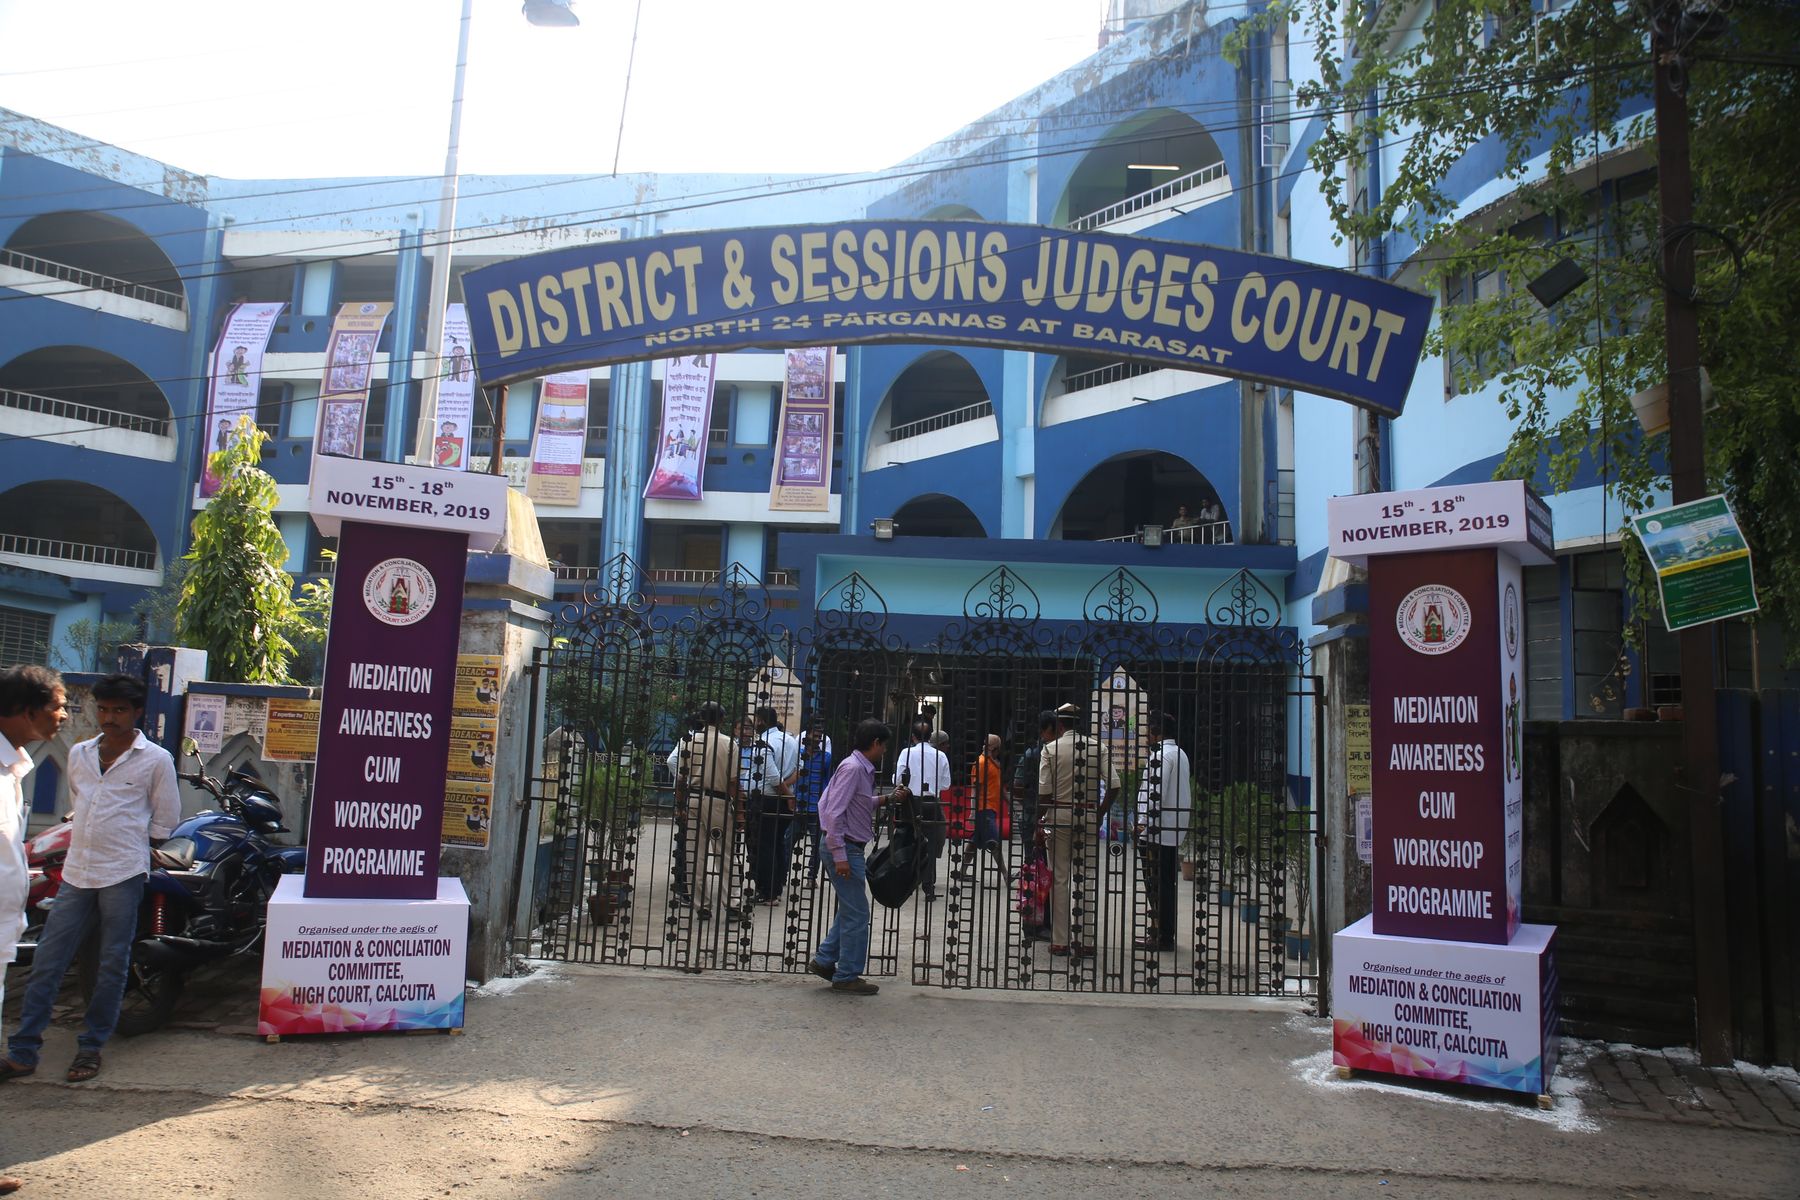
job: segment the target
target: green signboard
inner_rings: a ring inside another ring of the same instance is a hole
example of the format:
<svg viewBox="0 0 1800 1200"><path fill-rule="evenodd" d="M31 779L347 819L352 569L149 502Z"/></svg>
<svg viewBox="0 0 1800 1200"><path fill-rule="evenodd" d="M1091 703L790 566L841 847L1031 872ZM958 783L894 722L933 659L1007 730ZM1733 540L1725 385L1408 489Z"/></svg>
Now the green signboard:
<svg viewBox="0 0 1800 1200"><path fill-rule="evenodd" d="M1632 524L1657 574L1666 627L1672 631L1757 611L1750 551L1724 496L1720 495L1686 503L1633 518Z"/></svg>

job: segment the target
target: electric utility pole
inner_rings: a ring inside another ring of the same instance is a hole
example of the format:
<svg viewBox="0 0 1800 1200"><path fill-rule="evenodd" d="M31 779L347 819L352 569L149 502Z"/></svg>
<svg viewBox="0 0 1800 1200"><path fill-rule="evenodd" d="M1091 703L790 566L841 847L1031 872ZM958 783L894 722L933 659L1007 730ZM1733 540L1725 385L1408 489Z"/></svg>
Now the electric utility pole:
<svg viewBox="0 0 1800 1200"><path fill-rule="evenodd" d="M1700 374L1698 315L1695 303L1691 172L1687 94L1688 55L1718 18L1708 9L1688 9L1686 0L1659 0L1652 14L1652 44L1667 366L1672 497L1677 504L1708 496ZM1718 753L1714 629L1709 623L1679 632L1683 733L1683 770L1679 786L1688 801L1698 1044L1703 1064L1728 1067L1733 1060L1734 1038L1724 876L1722 805Z"/></svg>

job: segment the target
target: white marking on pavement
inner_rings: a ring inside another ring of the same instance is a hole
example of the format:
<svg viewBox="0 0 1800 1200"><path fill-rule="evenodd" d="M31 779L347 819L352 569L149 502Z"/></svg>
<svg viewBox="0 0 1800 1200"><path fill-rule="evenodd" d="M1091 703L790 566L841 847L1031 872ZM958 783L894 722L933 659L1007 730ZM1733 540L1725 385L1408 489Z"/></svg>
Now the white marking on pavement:
<svg viewBox="0 0 1800 1200"><path fill-rule="evenodd" d="M1553 1080L1551 1090L1556 1099L1555 1107L1548 1111L1526 1106L1521 1100L1484 1100L1452 1095L1424 1086L1397 1086L1370 1079L1339 1080L1330 1049L1294 1060L1291 1065L1298 1079L1309 1086L1328 1091L1377 1091L1387 1095L1471 1108L1549 1125L1567 1133L1598 1133L1600 1124L1586 1113L1575 1081L1559 1073Z"/></svg>

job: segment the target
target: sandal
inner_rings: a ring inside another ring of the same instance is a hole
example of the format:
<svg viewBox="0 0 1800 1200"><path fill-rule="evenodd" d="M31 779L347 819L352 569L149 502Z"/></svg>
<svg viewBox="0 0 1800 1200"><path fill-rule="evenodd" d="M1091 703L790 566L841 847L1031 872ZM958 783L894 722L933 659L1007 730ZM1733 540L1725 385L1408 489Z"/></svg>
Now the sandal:
<svg viewBox="0 0 1800 1200"><path fill-rule="evenodd" d="M82 1051L75 1056L70 1065L66 1074L67 1081L71 1083L85 1082L94 1078L99 1073L101 1065L101 1057L98 1052Z"/></svg>
<svg viewBox="0 0 1800 1200"><path fill-rule="evenodd" d="M36 1066L24 1066L5 1058L0 1058L0 1082L29 1076L35 1074Z"/></svg>

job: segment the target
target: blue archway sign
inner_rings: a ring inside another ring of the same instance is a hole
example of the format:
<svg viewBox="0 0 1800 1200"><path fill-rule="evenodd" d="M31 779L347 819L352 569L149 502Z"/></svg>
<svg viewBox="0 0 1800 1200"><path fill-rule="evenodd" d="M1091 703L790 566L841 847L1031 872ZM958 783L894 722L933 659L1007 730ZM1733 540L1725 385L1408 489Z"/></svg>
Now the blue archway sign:
<svg viewBox="0 0 1800 1200"><path fill-rule="evenodd" d="M1338 398L1387 416L1399 416L1418 361L1432 306L1430 297L1374 278L1299 261L1204 245L1035 226L963 221L878 221L691 232L559 250L470 270L462 278L481 383L491 385L606 364L742 348L911 342L989 346L1130 360L1255 380Z"/></svg>

